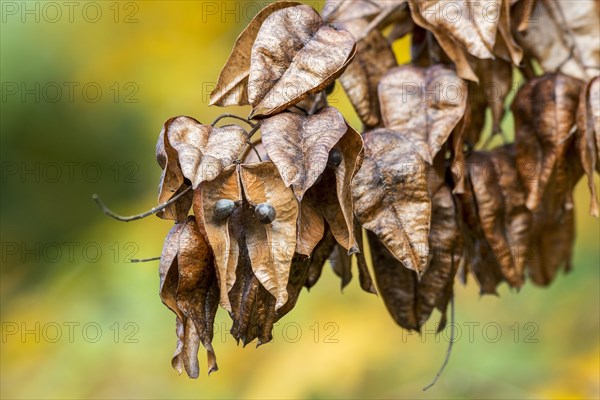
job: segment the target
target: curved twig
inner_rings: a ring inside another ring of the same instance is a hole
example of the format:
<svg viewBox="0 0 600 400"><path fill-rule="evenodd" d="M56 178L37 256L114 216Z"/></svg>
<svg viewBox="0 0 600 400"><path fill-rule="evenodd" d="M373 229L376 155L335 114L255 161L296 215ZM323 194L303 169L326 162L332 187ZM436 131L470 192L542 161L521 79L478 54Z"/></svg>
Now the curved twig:
<svg viewBox="0 0 600 400"><path fill-rule="evenodd" d="M192 187L190 186L177 195L172 198L166 202L159 205L151 209L146 212L140 214L128 216L122 216L115 213L106 206L102 201L96 193L92 195L93 200L94 200L106 215L120 221L127 222L135 220L142 219L146 217L154 214L162 210L170 205L174 203L190 191L192 190Z"/></svg>
<svg viewBox="0 0 600 400"><path fill-rule="evenodd" d="M161 258L159 255L158 257L154 257L141 259L130 259L129 262L132 263L139 263L155 261L160 260Z"/></svg>
<svg viewBox="0 0 600 400"><path fill-rule="evenodd" d="M454 343L455 343L455 312L454 295L450 298L451 316L451 334L449 344L447 349L445 358L442 365L438 371L432 382L421 390L426 391L435 385L437 381L443 372L449 361Z"/></svg>
<svg viewBox="0 0 600 400"><path fill-rule="evenodd" d="M257 125L253 123L247 119L233 114L229 114L227 113L221 115L214 120L210 125L214 127L221 119L228 118L230 118L237 119L246 123L253 128Z"/></svg>

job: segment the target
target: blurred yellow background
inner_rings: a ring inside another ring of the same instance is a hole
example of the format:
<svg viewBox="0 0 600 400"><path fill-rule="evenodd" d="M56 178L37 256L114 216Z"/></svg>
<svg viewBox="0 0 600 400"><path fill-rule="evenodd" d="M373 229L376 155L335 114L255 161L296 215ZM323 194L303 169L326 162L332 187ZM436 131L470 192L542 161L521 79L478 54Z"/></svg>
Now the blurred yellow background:
<svg viewBox="0 0 600 400"><path fill-rule="evenodd" d="M589 198L583 179L576 189L577 231L573 273L560 276L549 289L527 285L519 294L502 287L501 296L480 298L472 281L465 287L456 284L456 321L461 331L448 367L437 385L426 393L420 390L433 378L443 359L449 335L433 336L435 314L422 337L401 331L390 318L380 298L360 291L356 277L342 295L337 278L328 268L314 289L302 293L298 306L275 327L274 342L258 348L238 346L227 332L231 325L223 310L218 311L215 344L220 370L207 378L204 368L198 381L179 376L169 365L175 345L174 315L162 305L158 296L157 263L131 264L126 260L160 255L162 240L172 224L154 217L126 224L105 218L90 199L95 191L115 210L129 215L154 206L160 170L154 158L154 144L164 120L184 113L207 123L224 111L207 107L208 96L238 34L265 2L211 1L172 1L24 2L2 1L1 50L2 109L0 118L2 167L1 398L42 398L167 399L216 398L598 398L600 394L599 299L600 223L587 214ZM358 121L342 91L337 89L332 100L357 128ZM394 45L400 62L410 58L406 40ZM200 353L201 366L206 365L204 352ZM247 109L231 110L246 116ZM320 9L321 2L308 3Z"/></svg>

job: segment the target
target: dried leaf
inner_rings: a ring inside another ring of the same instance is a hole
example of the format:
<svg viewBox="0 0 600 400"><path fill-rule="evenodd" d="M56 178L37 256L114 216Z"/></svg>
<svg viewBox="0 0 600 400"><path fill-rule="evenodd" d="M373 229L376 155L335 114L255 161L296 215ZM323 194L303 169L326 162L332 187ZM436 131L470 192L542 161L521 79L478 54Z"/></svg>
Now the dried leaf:
<svg viewBox="0 0 600 400"><path fill-rule="evenodd" d="M566 163L565 174L556 175L551 183L552 191L545 191L539 208L533 213L533 220L531 232L531 243L526 256L527 268L530 278L535 284L545 286L551 283L561 269L567 272L571 270L571 259L575 234L575 221L572 194L573 189L583 174L583 171L579 163ZM575 158L576 149L571 147L565 155L567 161Z"/></svg>
<svg viewBox="0 0 600 400"><path fill-rule="evenodd" d="M572 2L561 0L541 0L536 2L531 18L535 23L528 24L527 28L517 37L525 51L538 60L544 71L549 72L559 72L583 80L590 79L597 75L600 64L600 24L598 24L598 16L600 12L600 4L594 0L582 0L577 2L577 6L573 6Z"/></svg>
<svg viewBox="0 0 600 400"><path fill-rule="evenodd" d="M274 322L277 321L293 309L299 297L301 291L307 278L310 261L310 258L297 254L296 254L293 259L287 287L288 295L288 300L281 309L276 310ZM266 343L263 337L260 342Z"/></svg>
<svg viewBox="0 0 600 400"><path fill-rule="evenodd" d="M291 190L286 187L272 161L242 166L240 175L246 199L253 208L262 203L267 203L276 210L276 217L271 224L262 224L255 218L254 220L244 218L244 224L247 235L246 241L253 272L260 282L277 300L276 309L284 305L288 297L286 288L289 274L290 266L296 246L296 222L299 212L299 207Z"/></svg>
<svg viewBox="0 0 600 400"><path fill-rule="evenodd" d="M507 61L511 61L516 66L520 66L523 56L523 50L516 42L512 34L511 7L511 0L502 0L502 7L498 23L498 32L499 34L496 40L493 51L495 54ZM525 0L529 2L531 0Z"/></svg>
<svg viewBox="0 0 600 400"><path fill-rule="evenodd" d="M209 125L203 125L192 118L183 116L176 118L172 121L166 134L169 143L177 153L183 176L191 181L195 190L202 182L214 180L226 166L231 165L243 149L246 143L246 132L237 125L229 125L221 127L213 127Z"/></svg>
<svg viewBox="0 0 600 400"><path fill-rule="evenodd" d="M341 84L362 121L368 129L380 124L380 108L377 96L377 86L382 76L390 69L397 65L395 56L387 40L378 30L373 30L362 40L357 45L357 54L339 79ZM358 37L365 31L369 24L366 20L356 19L338 25Z"/></svg>
<svg viewBox="0 0 600 400"><path fill-rule="evenodd" d="M465 47L470 54L481 59L489 59L493 58L492 50L495 43L498 24L500 17L502 0L489 0L485 2L458 1L449 3L437 0L414 2L420 15L432 26L445 31L458 43Z"/></svg>
<svg viewBox="0 0 600 400"><path fill-rule="evenodd" d="M531 80L518 92L512 107L515 120L515 140L519 173L528 191L527 206L530 210L535 210L539 205L545 190L551 178L556 175L559 180L564 180L560 175L565 175L565 153L572 142L581 83L576 79L560 74L548 74L541 77Z"/></svg>
<svg viewBox="0 0 600 400"><path fill-rule="evenodd" d="M426 271L428 251L428 239L431 211L431 205L427 188L427 175L426 164L406 138L397 132L383 129L378 129L364 134L365 153L363 165L355 177L352 185L356 216L364 228L375 233L382 242L403 265L421 275Z"/></svg>
<svg viewBox="0 0 600 400"><path fill-rule="evenodd" d="M177 345L172 358L171 362L172 368L176 370L180 374L184 371L183 361L183 354L182 356L183 351L184 333L184 324L180 318L176 316L176 327Z"/></svg>
<svg viewBox="0 0 600 400"><path fill-rule="evenodd" d="M354 234L356 238L359 250L359 252L355 253L357 264L359 276L359 282L362 289L366 292L370 293L377 294L377 291L369 270L365 256L365 248L363 242L363 231L360 225L356 219L354 222Z"/></svg>
<svg viewBox="0 0 600 400"><path fill-rule="evenodd" d="M332 269L337 276L341 278L341 288L342 290L348 285L352 278L352 274L351 267L352 265L351 258L343 248L339 244L334 247L332 252L329 257Z"/></svg>
<svg viewBox="0 0 600 400"><path fill-rule="evenodd" d="M371 19L381 12L383 8L378 2L363 0L327 0L323 8L322 13L323 18L328 22L338 22L349 21L359 19Z"/></svg>
<svg viewBox="0 0 600 400"><path fill-rule="evenodd" d="M180 318L183 319L183 315L179 309L176 302L176 296L179 278L178 274L177 255L179 248L179 237L185 222L175 223L165 238L159 266L160 289L159 291L162 302Z"/></svg>
<svg viewBox="0 0 600 400"><path fill-rule="evenodd" d="M419 322L421 326L427 321L434 307L438 309L442 315L438 329L438 333L445 327L447 318L446 313L447 306L453 295L453 283L460 261L460 255L462 244L462 238L459 225L459 214L451 190L444 184L439 187L432 197L432 219L429 237L430 257L428 269L418 283L419 301Z"/></svg>
<svg viewBox="0 0 600 400"><path fill-rule="evenodd" d="M306 280L304 284L308 289L312 288L317 282L321 275L323 267L334 249L336 245L336 241L330 229L326 227L324 236L315 248L311 256Z"/></svg>
<svg viewBox="0 0 600 400"><path fill-rule="evenodd" d="M291 186L296 196L300 202L307 189L311 187L325 169L330 151L346 132L348 128L342 115L334 107L326 107L315 114L304 116L293 113L284 113L278 114L264 120L261 125L262 141L270 158L276 165L286 186Z"/></svg>
<svg viewBox="0 0 600 400"><path fill-rule="evenodd" d="M496 288L504 279L500 266L494 253L485 237L480 223L474 191L470 179L467 179L465 183L465 190L458 195L459 202L464 221L462 234L464 239L463 254L463 281L465 281L467 272L470 271L475 276L480 288L480 294L484 295L487 294L497 295Z"/></svg>
<svg viewBox="0 0 600 400"><path fill-rule="evenodd" d="M342 157L342 161L335 169L335 183L337 198L345 227L339 217L340 213L336 211L336 217L332 217L332 212L328 209L324 211L324 215L339 243L351 253L356 253L356 240L353 229L354 225L354 208L351 183L353 179L360 169L363 161L363 141L360 135L348 126L348 130L336 145L340 152ZM346 236L347 230L347 240L343 241Z"/></svg>
<svg viewBox="0 0 600 400"><path fill-rule="evenodd" d="M170 144L165 133L169 130L171 123L177 118L171 118L165 122L158 139L156 147L156 157L159 165L163 171L160 180L159 187L158 202L162 204L179 194L189 186L184 183L184 177L181 171L179 164L177 152ZM188 214L192 202L191 192L181 198L176 202L157 213L158 217L165 219L180 221L184 221Z"/></svg>
<svg viewBox="0 0 600 400"><path fill-rule="evenodd" d="M576 141L579 155L579 159L586 174L591 197L590 204L590 214L596 217L600 216L597 195L593 175L595 169L600 173L600 76L596 78L587 83L581 92L577 114L577 125L578 129Z"/></svg>
<svg viewBox="0 0 600 400"><path fill-rule="evenodd" d="M334 149L341 158L340 163L337 167L329 166L320 176L317 184L307 191L302 203L307 205L326 221L337 242L341 245L351 254L355 253L358 249L353 229L354 221L353 202L351 190L351 183L362 162L363 145L361 136L348 126L348 130L336 145ZM331 189L335 187L335 192Z"/></svg>
<svg viewBox="0 0 600 400"><path fill-rule="evenodd" d="M503 165L504 170L495 162L490 153L474 152L469 156L468 163L469 178L475 199L481 229L497 260L504 278L513 287L520 288L524 282L523 267L517 268L511 249L512 244L507 237L504 224L511 222L506 217L506 209L507 205L499 181L504 174L513 174L512 179L516 179L516 170L505 170L510 164ZM524 230L530 227L525 225ZM511 179L510 175L505 180Z"/></svg>
<svg viewBox="0 0 600 400"><path fill-rule="evenodd" d="M478 60L476 71L479 78L479 89L482 93L484 98L492 113L492 135L501 132L500 124L504 116L504 103L512 88L513 77L511 64L502 60ZM484 110L472 108L471 115L478 113L484 114Z"/></svg>
<svg viewBox="0 0 600 400"><path fill-rule="evenodd" d="M231 330L231 334L239 341L244 336L253 311L255 297L260 284L258 280L252 271L251 262L248 254L246 242L245 218L255 218L247 202L243 202L240 207L236 208L230 218L230 226L229 226L231 237L235 239L241 249L238 254L236 273L236 279L229 293L229 298L231 306L231 313L233 324Z"/></svg>
<svg viewBox="0 0 600 400"><path fill-rule="evenodd" d="M296 2L279 1L268 5L257 14L237 38L233 49L228 59L219 76L215 89L211 92L210 105L226 106L239 105L248 105L248 78L250 73L251 61L251 51L261 26L268 17L275 11L288 7L300 5Z"/></svg>
<svg viewBox="0 0 600 400"><path fill-rule="evenodd" d="M202 216L202 223L206 231L208 241L214 254L220 291L220 304L224 309L231 311L228 293L234 284L236 275L235 271L240 248L235 237L231 236L229 232L229 218L218 219L215 215L215 208L218 200L227 199L239 204L242 198L238 173L235 164L225 168L217 178L211 181L205 181L196 192L194 200L194 211L197 216Z"/></svg>
<svg viewBox="0 0 600 400"><path fill-rule="evenodd" d="M237 278L233 287L229 294L232 306L232 315L233 322L231 333L236 340L241 340L244 346L258 337L258 345L269 342L272 338L273 324L286 313L292 309L296 302L303 284L306 280L309 260L307 257L295 254L291 264L289 277L287 285L288 300L280 309L275 310L276 300L260 283L252 271L251 263L248 252L244 250L239 253L237 273ZM256 218L248 202L244 202L242 206L235 210L231 218L231 234L235 236L243 249L246 249L246 234L245 225L252 224L247 221Z"/></svg>
<svg viewBox="0 0 600 400"><path fill-rule="evenodd" d="M260 28L251 52L251 63L248 87L248 99L253 108L251 117L268 116L279 112L300 101L305 97L323 90L339 76L354 56L356 50L353 37L349 32L338 30L323 24L322 18L310 6L300 5L278 10L269 15Z"/></svg>
<svg viewBox="0 0 600 400"><path fill-rule="evenodd" d="M412 16L414 23L430 32L434 35L436 40L449 58L455 64L458 76L466 80L477 82L478 80L470 64L468 56L465 49L457 43L454 40L450 35L449 31L429 22L421 13L421 6L431 3L437 3L437 1L423 2L415 0L408 0ZM435 19L435 15L441 16L434 13L431 17Z"/></svg>
<svg viewBox="0 0 600 400"><path fill-rule="evenodd" d="M206 239L202 236L194 218L190 217L182 229L179 238L179 251L177 256L179 277L179 282L177 290L177 305L186 318L192 321L195 326L199 339L207 350L209 374L217 370L216 357L212 345L214 319L218 305L219 295L218 284L216 279L213 254Z"/></svg>
<svg viewBox="0 0 600 400"><path fill-rule="evenodd" d="M517 32L521 32L527 29L528 26L533 13L533 11L538 0L510 0L511 6L511 21L516 28Z"/></svg>
<svg viewBox="0 0 600 400"><path fill-rule="evenodd" d="M488 105L485 92L481 86L473 82L468 82L468 111L465 112L465 116L468 116L468 124L465 125L463 133L463 141L470 148L475 148L480 139L481 132L485 124L485 112Z"/></svg>
<svg viewBox="0 0 600 400"><path fill-rule="evenodd" d="M548 286L554 279L559 270L563 269L568 272L571 268L571 260L573 243L575 235L574 214L573 209L562 209L552 213L548 210L540 211L536 213L532 237L532 243L526 255L527 265L529 276L533 283L542 286Z"/></svg>
<svg viewBox="0 0 600 400"><path fill-rule="evenodd" d="M377 285L390 314L399 325L410 330L419 330L426 322L434 308L438 308L442 315L438 328L438 332L444 328L446 321L446 308L453 294L453 281L458 266L460 251L460 247L462 243L457 220L457 212L450 189L444 185L440 185L432 198L432 224L429 239L429 243L431 251L428 269L419 280L416 273L407 269L395 258L388 251L373 233L369 231L369 239Z"/></svg>
<svg viewBox="0 0 600 400"><path fill-rule="evenodd" d="M200 340L195 325L192 320L188 318L185 320L182 351L181 355L186 373L191 378L196 379L199 375L199 366L197 354L198 354Z"/></svg>
<svg viewBox="0 0 600 400"><path fill-rule="evenodd" d="M532 215L525 205L526 199L526 193L523 185L519 178L516 162L516 147L512 144L495 149L492 153L492 160L495 164L495 168L500 172L498 182L502 191L504 203L504 211L503 223L505 234L507 241L511 247L511 253L516 273L518 277L523 277L525 272L526 258L527 251L530 246L531 236L533 221Z"/></svg>
<svg viewBox="0 0 600 400"><path fill-rule="evenodd" d="M417 275L414 271L407 269L395 256L394 257L373 232L367 232L373 261L373 267L378 289L390 314L396 322L405 329L419 331L420 329L417 307L415 306L418 281Z"/></svg>
<svg viewBox="0 0 600 400"><path fill-rule="evenodd" d="M298 222L298 234L296 246L296 251L297 253L309 256L312 254L314 249L323 237L325 232L325 225L322 213L320 213L310 201L303 201L300 205L300 216Z"/></svg>
<svg viewBox="0 0 600 400"><path fill-rule="evenodd" d="M233 313L234 324L231 332L236 340L241 340L244 346L258 338L257 347L272 340L272 332L274 323L294 308L307 274L309 258L296 254L291 264L289 281L287 287L289 295L287 302L279 309L275 310L275 299L257 280L253 275L247 280L240 279L241 285L233 290L242 293L241 299L242 303L238 309L243 310L244 314ZM251 274L250 266L244 266L247 272Z"/></svg>
<svg viewBox="0 0 600 400"><path fill-rule="evenodd" d="M383 120L386 128L400 132L412 142L422 158L430 164L464 114L467 101L467 86L452 70L440 65L427 68L408 66L398 67L388 72L382 79L379 85L379 96L381 104Z"/></svg>

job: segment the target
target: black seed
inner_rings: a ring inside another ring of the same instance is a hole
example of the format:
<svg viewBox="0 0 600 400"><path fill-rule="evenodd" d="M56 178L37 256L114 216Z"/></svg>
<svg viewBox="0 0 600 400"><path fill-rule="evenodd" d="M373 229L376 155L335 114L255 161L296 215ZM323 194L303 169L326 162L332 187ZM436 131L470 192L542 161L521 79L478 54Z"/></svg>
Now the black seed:
<svg viewBox="0 0 600 400"><path fill-rule="evenodd" d="M214 210L213 217L217 220L225 219L230 216L233 212L235 208L235 204L232 200L226 199L221 199L216 202Z"/></svg>
<svg viewBox="0 0 600 400"><path fill-rule="evenodd" d="M275 220L276 216L276 210L270 205L266 203L260 203L255 208L255 214L259 221L264 224L270 224Z"/></svg>
<svg viewBox="0 0 600 400"><path fill-rule="evenodd" d="M341 152L337 149L333 148L330 152L328 158L327 165L331 167L337 167L341 164L342 160L342 156Z"/></svg>

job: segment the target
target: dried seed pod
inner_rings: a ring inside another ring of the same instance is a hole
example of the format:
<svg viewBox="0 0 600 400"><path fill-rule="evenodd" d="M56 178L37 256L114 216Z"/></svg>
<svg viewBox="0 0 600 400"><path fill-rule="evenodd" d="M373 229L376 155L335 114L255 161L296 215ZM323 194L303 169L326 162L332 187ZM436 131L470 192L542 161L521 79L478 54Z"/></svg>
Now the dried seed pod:
<svg viewBox="0 0 600 400"><path fill-rule="evenodd" d="M221 220L226 218L230 216L235 208L235 204L232 200L226 199L221 199L216 202L214 209L213 217L217 220Z"/></svg>
<svg viewBox="0 0 600 400"><path fill-rule="evenodd" d="M264 224L270 224L275 220L276 216L276 210L270 205L266 203L259 203L255 208L255 214L259 221Z"/></svg>

